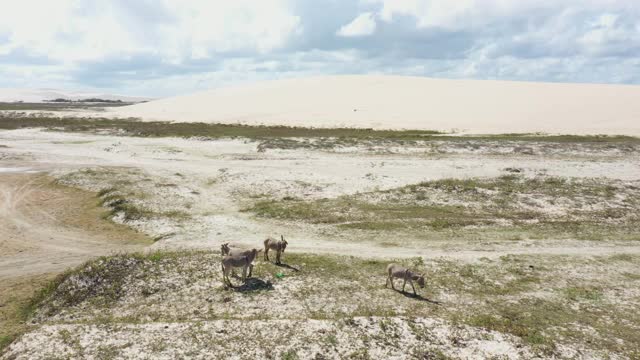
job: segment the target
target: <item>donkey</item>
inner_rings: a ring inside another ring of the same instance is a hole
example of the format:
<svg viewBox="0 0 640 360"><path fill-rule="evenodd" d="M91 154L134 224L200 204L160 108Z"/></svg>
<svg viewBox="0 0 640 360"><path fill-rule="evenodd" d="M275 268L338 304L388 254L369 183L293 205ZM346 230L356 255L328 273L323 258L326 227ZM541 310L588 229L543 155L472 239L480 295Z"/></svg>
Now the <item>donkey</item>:
<svg viewBox="0 0 640 360"><path fill-rule="evenodd" d="M281 264L281 255L285 250L288 244L288 242L284 238L281 234L281 240L276 240L270 237L264 240L264 260L269 261L268 254L269 250L274 250L277 252L276 257L276 264Z"/></svg>
<svg viewBox="0 0 640 360"><path fill-rule="evenodd" d="M387 265L386 271L388 275L385 287L387 287L390 281L392 289L396 290L394 286L394 278L399 278L404 280L402 290L404 293L406 284L408 281L413 290L414 295L417 295L416 290L413 284L413 281L416 281L421 288L425 287L424 274L418 274L408 269L396 264L391 264Z"/></svg>
<svg viewBox="0 0 640 360"><path fill-rule="evenodd" d="M223 243L221 246L221 253L223 256L228 255L243 255L250 256L255 249L256 254L262 251L262 249L258 250L254 248L254 249L248 250L238 249L234 249L230 248L229 243ZM252 277L252 270L254 266L253 261L253 259L251 264L250 264L248 277ZM256 256L253 256L254 261Z"/></svg>
<svg viewBox="0 0 640 360"><path fill-rule="evenodd" d="M242 281L245 282L247 275L247 271L251 266L252 263L255 259L258 253L258 249L253 249L248 252L250 253L245 255L241 254L232 255L230 254L223 257L221 264L222 266L223 280L227 285L232 286L232 284L229 278L229 274L234 267L243 267Z"/></svg>

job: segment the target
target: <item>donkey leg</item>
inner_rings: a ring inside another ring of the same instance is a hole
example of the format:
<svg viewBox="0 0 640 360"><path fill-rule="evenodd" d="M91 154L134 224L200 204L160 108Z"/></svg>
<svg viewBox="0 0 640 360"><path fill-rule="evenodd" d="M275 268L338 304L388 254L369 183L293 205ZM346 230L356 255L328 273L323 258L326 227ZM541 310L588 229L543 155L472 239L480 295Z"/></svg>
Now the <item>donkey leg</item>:
<svg viewBox="0 0 640 360"><path fill-rule="evenodd" d="M413 281L409 280L409 281L411 285L413 290L414 296L417 296L416 290L414 286Z"/></svg>
<svg viewBox="0 0 640 360"><path fill-rule="evenodd" d="M225 273L224 274L226 281L226 282L229 287L233 287L233 285L231 281L229 276L232 271L232 269L225 269Z"/></svg>
<svg viewBox="0 0 640 360"><path fill-rule="evenodd" d="M222 273L222 277L223 283L227 284L225 283L227 282L226 275L226 271L224 265L225 264L221 264Z"/></svg>
<svg viewBox="0 0 640 360"><path fill-rule="evenodd" d="M404 279L402 290L402 292L405 292L405 288L407 281L406 276Z"/></svg>

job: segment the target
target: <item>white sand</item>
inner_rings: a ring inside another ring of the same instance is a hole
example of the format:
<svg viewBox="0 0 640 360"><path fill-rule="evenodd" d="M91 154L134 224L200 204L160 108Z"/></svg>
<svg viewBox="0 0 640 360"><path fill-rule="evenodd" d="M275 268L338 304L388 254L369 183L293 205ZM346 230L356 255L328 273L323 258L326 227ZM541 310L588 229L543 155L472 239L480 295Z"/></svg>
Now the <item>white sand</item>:
<svg viewBox="0 0 640 360"><path fill-rule="evenodd" d="M640 135L640 86L619 85L540 83L493 81L432 79L419 77L379 76L330 76L265 82L246 86L217 89L196 94L158 100L112 110L115 116L138 117L144 120L164 120L180 122L239 123L316 127L349 127L387 129L431 129L445 131L455 130L470 133L489 133L536 132L582 134L621 134Z"/></svg>
<svg viewBox="0 0 640 360"><path fill-rule="evenodd" d="M218 248L224 242L250 247L260 244L264 236L284 234L296 242L291 251L315 253L337 253L358 256L396 258L420 256L431 257L445 256L466 259L491 258L513 253L578 254L602 254L614 252L640 253L640 245L617 244L568 240L564 238L536 240L525 245L517 241L479 243L476 239L450 240L430 239L426 244L423 235L404 236L397 246L379 246L369 232L335 230L326 225L261 219L241 210L259 199L281 199L288 197L303 199L334 198L355 193L389 189L432 180L451 178L493 178L507 174L505 168L521 168L523 177L541 174L555 177L617 179L637 187L640 180L640 158L636 150L627 153L590 151L583 145L580 152L565 144L558 150L541 150L549 144L528 144L536 155L522 155L508 149L502 152L481 152L473 146L457 147L443 144L432 150L433 142L427 142L421 151L388 153L379 153L367 145L338 152L303 149L258 151L256 142L240 139L223 139L208 141L177 138L153 138L54 132L38 129L0 130L0 143L9 147L0 149L0 153L13 156L1 166L16 168L22 167L47 172L58 178L79 168L119 167L119 177L98 179L81 175L70 184L93 191L113 187L116 180L138 185L125 191L144 195L144 207L161 211L179 210L188 212L192 219L187 222L155 219L127 224L153 237L169 234L173 235L155 243L153 248ZM544 196L537 200L553 215L561 202L552 207ZM127 176L123 169L140 169L141 175ZM602 205L612 207L613 199ZM452 206L464 204L447 201Z"/></svg>

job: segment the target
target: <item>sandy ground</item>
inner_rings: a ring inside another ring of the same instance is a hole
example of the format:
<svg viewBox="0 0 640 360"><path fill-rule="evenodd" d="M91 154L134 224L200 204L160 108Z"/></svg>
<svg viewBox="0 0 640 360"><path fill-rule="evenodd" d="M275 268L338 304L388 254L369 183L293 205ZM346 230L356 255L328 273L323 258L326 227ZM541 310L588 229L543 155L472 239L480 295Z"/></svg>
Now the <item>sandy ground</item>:
<svg viewBox="0 0 640 360"><path fill-rule="evenodd" d="M253 125L262 124L313 127L352 127L386 129L420 129L474 133L517 133L538 132L580 134L617 134L640 135L638 120L640 116L640 86L585 84L537 83L494 81L431 79L419 77L379 76L330 76L266 82L237 87L217 89L200 93L159 100L111 110L112 116L184 122L238 123Z"/></svg>
<svg viewBox="0 0 640 360"><path fill-rule="evenodd" d="M144 237L98 218L101 209L90 210L91 205L95 206L95 202L88 193L59 186L51 186L46 182L51 180L41 175L18 173L6 173L0 175L0 281L18 276L35 275L59 272L71 266L77 265L93 257L120 251L131 251L142 247L135 241L141 241ZM85 203L88 199L92 200L89 206Z"/></svg>
<svg viewBox="0 0 640 360"><path fill-rule="evenodd" d="M124 226L118 225L102 218L105 209L98 207L93 194L77 189L52 184L53 179L38 171L19 167L4 167L0 166L0 339L15 334L24 326L19 316L22 307L28 303L28 299L58 273L101 255L107 255L120 252L139 250L151 242L147 237Z"/></svg>
<svg viewBox="0 0 640 360"><path fill-rule="evenodd" d="M453 327L436 320L419 318L413 320L412 326L423 331L420 338L414 335L404 319L364 318L355 318L351 327L344 327L337 331L335 322L323 320L275 321L253 320L249 329L243 320L218 321L191 323L153 323L136 326L107 326L84 325L44 326L36 332L30 333L12 349L10 355L17 355L17 359L45 359L62 354L69 356L79 355L62 338L79 339L89 354L108 354L107 348L123 359L152 358L148 354L156 348L154 359L172 359L184 357L196 359L224 358L233 359L264 358L268 359L287 358L285 349L296 348L295 358L309 359L364 358L383 358L387 359L426 358L444 353L454 358L479 359L490 357L500 357L512 359L522 359L531 358L531 351L509 336L495 332ZM383 327L397 326L397 331L403 339L402 344L393 344L380 334ZM243 333L247 335L242 344L218 342L221 337L229 333ZM317 338L332 336L336 339L335 347L317 343ZM446 344L450 341L454 332L462 345L451 350ZM46 351L37 350L36 344L41 344L46 338ZM368 342L362 341L365 336L376 340ZM425 346L425 338L434 345ZM279 337L286 333L288 337ZM238 351L240 345L244 351Z"/></svg>
<svg viewBox="0 0 640 360"><path fill-rule="evenodd" d="M7 156L23 160L5 160L5 167L51 171L52 176L60 178L84 168L103 169L110 167L124 167L133 170L128 174L120 174L121 179L141 184L138 189L146 192L147 205L158 209L184 211L193 217L186 225L161 219L147 222L131 221L129 225L154 237L163 237L152 248L218 248L223 241L245 246L257 246L266 236L284 233L295 243L291 251L337 253L379 257L452 256L471 259L486 256L499 256L504 253L566 253L571 254L638 251L633 245L610 243L547 239L543 241L525 240L519 242L473 242L425 241L421 239L404 239L402 247L384 247L363 236L351 238L325 227L286 223L254 218L250 213L242 212L243 200L265 193L275 197L292 196L311 199L328 198L365 191L380 190L441 178L493 177L503 175L506 167L519 167L530 176L542 173L552 176L583 177L602 177L624 180L638 180L640 176L640 160L634 155L548 157L507 155L491 156L471 152L440 155L422 154L379 154L357 149L340 153L302 150L257 152L257 143L239 139L208 141L171 138L150 139L47 132L33 129L26 129L0 133L0 141L9 147L2 150ZM112 175L101 179L71 176L67 184L96 192L111 186Z"/></svg>
<svg viewBox="0 0 640 360"><path fill-rule="evenodd" d="M0 279L39 279L100 254L141 249L140 245L129 243L141 234L101 219L95 193L114 186L156 212L182 212L187 219L167 217L127 221L126 225L158 240L145 249L218 249L221 243L230 242L237 246L258 246L266 236L284 233L290 242L289 252L344 254L368 258L446 258L464 264L494 261L507 254L574 256L581 259L617 254L640 254L637 242L615 240L599 241L564 239L521 239L493 241L406 238L391 247L357 232L342 233L331 227L256 218L251 213L241 211L248 201L264 194L277 198L323 199L360 192L389 189L428 180L448 178L492 178L509 173L506 168L518 168L523 176L533 177L539 175L584 178L599 178L636 183L640 178L640 159L637 148L623 150L568 147L556 149L543 144L529 144L534 155L515 152L508 144L489 148L467 144L459 145L441 144L437 152L429 144L413 148L381 149L355 146L321 150L297 149L259 151L259 142L242 139L207 140L168 138L141 138L49 132L31 128L0 132L0 228L1 234ZM150 348L167 358L188 357L191 351L232 354L234 350L216 342L220 338L238 340L235 335L244 329L242 320L198 320L197 314L190 312L183 323L152 321L140 324L42 323L13 344L7 357L45 358L61 354L80 357L83 351L96 357L110 349L117 348L121 356L136 358ZM262 349L271 328L284 340L296 331L295 341L306 341L327 330L345 339L332 351L315 345L300 348L298 355L309 358L320 353L345 357L362 348L357 339L377 337L388 324L375 318L355 318L355 325L323 320L257 320L248 328L257 336L248 355L265 356L270 353ZM475 328L455 326L435 318L414 318L435 347L428 351L442 351L456 358L503 356L510 358L531 358L530 350L516 337ZM167 292L157 294L163 307L199 303L211 308L210 300L198 294L211 292L211 277L198 268L198 282L183 272L160 271L176 298L166 298ZM412 337L398 347L386 344L383 339L371 345L371 355L403 358L403 345L410 344L413 352L423 349L424 340ZM406 319L392 318L399 334L413 336ZM218 288L216 295L225 306L236 297L246 300L243 294L230 296ZM263 296L296 296L296 289L284 289ZM219 263L208 261L210 274L217 274ZM175 284L174 276L184 276L185 285ZM281 355L285 347L275 348L273 354ZM70 187L50 184L51 178ZM89 301L87 311L94 311Z"/></svg>

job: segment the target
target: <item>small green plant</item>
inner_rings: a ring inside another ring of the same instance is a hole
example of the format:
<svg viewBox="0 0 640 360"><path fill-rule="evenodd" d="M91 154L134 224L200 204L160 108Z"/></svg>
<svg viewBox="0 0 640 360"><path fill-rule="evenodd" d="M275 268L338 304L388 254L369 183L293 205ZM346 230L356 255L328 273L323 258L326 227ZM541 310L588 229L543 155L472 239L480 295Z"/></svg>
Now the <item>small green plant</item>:
<svg viewBox="0 0 640 360"><path fill-rule="evenodd" d="M603 299L603 295L601 290L595 287L570 287L565 290L566 297L573 301L599 301Z"/></svg>
<svg viewBox="0 0 640 360"><path fill-rule="evenodd" d="M281 357L282 360L295 360L299 359L299 358L296 351L294 350L288 350L282 354Z"/></svg>
<svg viewBox="0 0 640 360"><path fill-rule="evenodd" d="M448 356L440 350L436 349L427 348L425 349L416 349L412 354L414 358L418 359L441 360L448 360L452 358Z"/></svg>

